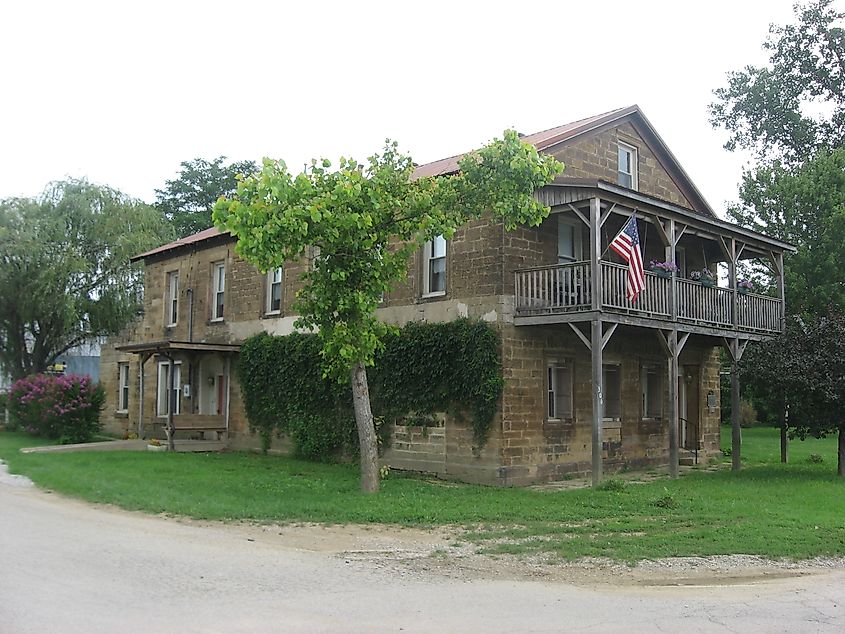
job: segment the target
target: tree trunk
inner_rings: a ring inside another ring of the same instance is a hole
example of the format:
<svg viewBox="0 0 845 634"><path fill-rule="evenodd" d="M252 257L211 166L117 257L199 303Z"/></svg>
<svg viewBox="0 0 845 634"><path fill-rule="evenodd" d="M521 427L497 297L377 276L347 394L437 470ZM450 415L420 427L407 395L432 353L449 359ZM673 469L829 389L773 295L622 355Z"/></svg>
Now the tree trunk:
<svg viewBox="0 0 845 634"><path fill-rule="evenodd" d="M845 477L845 427L840 427L838 437L838 475L844 477Z"/></svg>
<svg viewBox="0 0 845 634"><path fill-rule="evenodd" d="M369 394L366 369L362 363L358 361L351 370L351 379L354 410L359 440L361 479L361 490L366 493L376 493L379 489L379 483L377 443Z"/></svg>
<svg viewBox="0 0 845 634"><path fill-rule="evenodd" d="M781 463L788 463L788 408L784 406L781 410L780 431L780 443Z"/></svg>

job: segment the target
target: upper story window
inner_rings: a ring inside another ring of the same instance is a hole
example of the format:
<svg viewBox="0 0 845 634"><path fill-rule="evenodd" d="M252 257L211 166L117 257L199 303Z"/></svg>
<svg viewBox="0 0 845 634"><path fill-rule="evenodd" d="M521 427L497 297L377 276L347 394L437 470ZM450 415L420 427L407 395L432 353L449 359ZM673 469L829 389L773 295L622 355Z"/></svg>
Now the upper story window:
<svg viewBox="0 0 845 634"><path fill-rule="evenodd" d="M656 367L643 367L641 373L642 403L642 414L643 418L657 419L662 417L663 407L662 372Z"/></svg>
<svg viewBox="0 0 845 634"><path fill-rule="evenodd" d="M423 296L433 296L446 294L446 240L441 234L432 240L425 243L423 247Z"/></svg>
<svg viewBox="0 0 845 634"><path fill-rule="evenodd" d="M618 148L618 183L623 186L634 190L638 190L637 164L638 166L637 148L619 141Z"/></svg>
<svg viewBox="0 0 845 634"><path fill-rule="evenodd" d="M178 272L171 272L167 274L167 295L166 312L167 310L166 320L167 326L173 326L177 325L178 313L179 285L179 276Z"/></svg>
<svg viewBox="0 0 845 634"><path fill-rule="evenodd" d="M577 225L576 222L558 215L558 264L564 264L582 260L582 246L580 226Z"/></svg>
<svg viewBox="0 0 845 634"><path fill-rule="evenodd" d="M220 262L213 264L213 283L212 306L212 320L222 320L223 318L225 291L225 263Z"/></svg>
<svg viewBox="0 0 845 634"><path fill-rule="evenodd" d="M266 306L266 314L277 314L281 312L281 306L282 286L283 274L282 266L267 272L267 286L266 295L267 299Z"/></svg>
<svg viewBox="0 0 845 634"><path fill-rule="evenodd" d="M122 412L128 412L129 390L129 363L119 363L118 366L119 381L118 404L117 411Z"/></svg>
<svg viewBox="0 0 845 634"><path fill-rule="evenodd" d="M547 366L547 418L554 420L571 420L573 416L573 376L571 364L564 364L554 363Z"/></svg>

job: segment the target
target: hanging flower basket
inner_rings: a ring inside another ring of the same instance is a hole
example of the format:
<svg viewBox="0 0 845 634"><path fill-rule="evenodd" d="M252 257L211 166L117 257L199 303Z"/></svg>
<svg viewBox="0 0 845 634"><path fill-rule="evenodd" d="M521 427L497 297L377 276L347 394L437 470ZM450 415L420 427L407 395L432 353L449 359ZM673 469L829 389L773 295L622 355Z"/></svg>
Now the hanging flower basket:
<svg viewBox="0 0 845 634"><path fill-rule="evenodd" d="M709 269L705 268L699 271L695 271L691 272L690 277L693 281L699 281L703 286L714 287L717 285L717 281L714 275Z"/></svg>
<svg viewBox="0 0 845 634"><path fill-rule="evenodd" d="M739 286L737 289L739 294L742 295L746 295L749 293L749 289L745 288L746 287Z"/></svg>
<svg viewBox="0 0 845 634"><path fill-rule="evenodd" d="M746 295L753 290L754 286L752 281L747 279L741 279L737 284L737 289L738 293L742 295Z"/></svg>
<svg viewBox="0 0 845 634"><path fill-rule="evenodd" d="M652 260L649 265L649 271L660 277L667 278L671 278L673 274L680 269L672 261L658 261Z"/></svg>

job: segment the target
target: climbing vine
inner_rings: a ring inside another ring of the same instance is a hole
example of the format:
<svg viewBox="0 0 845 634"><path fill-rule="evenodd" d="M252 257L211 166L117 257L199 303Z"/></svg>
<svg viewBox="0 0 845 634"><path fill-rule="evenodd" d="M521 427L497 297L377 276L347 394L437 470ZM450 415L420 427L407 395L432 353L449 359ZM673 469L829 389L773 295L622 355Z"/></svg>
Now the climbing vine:
<svg viewBox="0 0 845 634"><path fill-rule="evenodd" d="M370 372L370 389L374 415L385 422L400 423L405 420L423 420L437 412L448 412L453 416L471 420L476 444L484 444L497 408L503 385L498 333L486 323L462 319L444 323L412 323L387 336ZM262 333L245 341L241 349L238 371L250 426L261 434L266 449L274 433L284 432L292 439L296 454L309 459L326 460L342 452L355 452L357 440L349 386L322 376L320 357L321 344L315 335L298 333L278 338Z"/></svg>

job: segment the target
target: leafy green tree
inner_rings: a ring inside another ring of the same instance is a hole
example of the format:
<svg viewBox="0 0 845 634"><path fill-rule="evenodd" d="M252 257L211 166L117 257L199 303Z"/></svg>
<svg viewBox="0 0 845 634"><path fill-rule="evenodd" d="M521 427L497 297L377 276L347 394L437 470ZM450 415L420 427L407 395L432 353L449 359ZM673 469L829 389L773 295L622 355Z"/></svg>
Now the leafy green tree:
<svg viewBox="0 0 845 634"><path fill-rule="evenodd" d="M832 433L838 433L838 475L845 476L845 316L840 313L833 313L825 317L813 317L806 319L795 317L788 320L784 333L777 338L759 344L747 352L742 362L743 376L758 393L789 406L792 435L800 438L825 436Z"/></svg>
<svg viewBox="0 0 845 634"><path fill-rule="evenodd" d="M157 210L118 191L80 179L51 183L38 198L13 198L0 201L0 357L0 366L15 378L42 371L60 355L80 343L119 332L136 314L142 282L139 271L128 264L129 256L162 243L172 237L171 229Z"/></svg>
<svg viewBox="0 0 845 634"><path fill-rule="evenodd" d="M755 151L759 159L780 158L784 163L793 164L809 158L821 147L842 147L845 140L845 31L840 25L845 15L832 8L833 0L814 0L805 4L795 4L794 10L797 23L783 26L771 25L769 36L762 47L770 53L768 65L760 67L748 65L742 70L729 73L727 85L714 91L716 99L710 106L710 119L714 127L723 127L731 134L725 148L732 150L738 147Z"/></svg>
<svg viewBox="0 0 845 634"><path fill-rule="evenodd" d="M729 207L728 214L739 224L789 241L797 247L797 253L785 255L785 288L787 305L790 311L805 314L825 314L831 310L845 312L845 286L842 282L842 273L845 269L845 149L827 150L822 148L815 157L795 167L786 167L779 163L745 172L740 189L740 203Z"/></svg>
<svg viewBox="0 0 845 634"><path fill-rule="evenodd" d="M218 202L213 213L216 224L238 237L237 253L265 271L310 253L315 256L296 301L297 327L318 332L325 373L340 380L350 380L360 449L362 491L378 491L377 450L366 372L390 327L376 318L375 311L381 295L406 276L409 258L424 242L442 234L449 239L458 227L486 212L511 228L522 223L538 225L550 210L532 198L535 189L550 182L563 166L551 156L540 156L533 146L522 143L515 131L506 131L504 138L462 158L458 174L432 178L413 179L414 166L410 157L400 154L395 143L387 143L382 154L372 156L366 166L342 157L334 170L328 160L313 161L308 169L294 178L283 162L265 160L262 171L240 183L235 198Z"/></svg>
<svg viewBox="0 0 845 634"><path fill-rule="evenodd" d="M225 165L226 156L220 156L210 161L200 158L183 162L177 179L167 181L164 189L156 191L156 206L173 224L178 237L185 237L213 226L212 217L213 206L221 195L230 196L236 191L238 175L248 175L257 171L258 167L254 161L240 161Z"/></svg>

